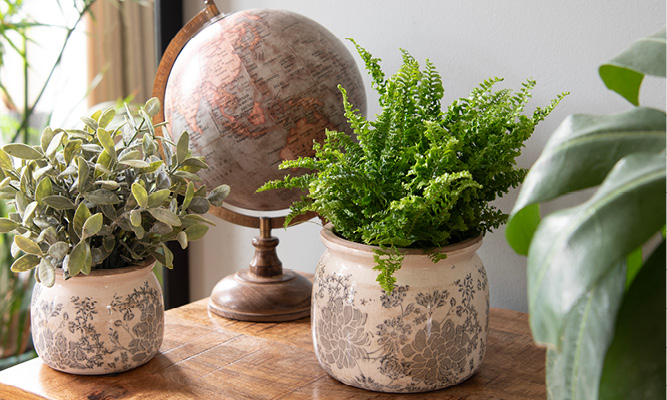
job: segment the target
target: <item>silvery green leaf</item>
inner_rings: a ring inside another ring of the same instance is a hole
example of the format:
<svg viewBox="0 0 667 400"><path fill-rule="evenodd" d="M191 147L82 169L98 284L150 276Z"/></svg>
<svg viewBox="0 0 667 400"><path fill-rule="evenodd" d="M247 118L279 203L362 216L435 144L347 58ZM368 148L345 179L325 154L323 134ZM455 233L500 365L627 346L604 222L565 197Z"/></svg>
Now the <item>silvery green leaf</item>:
<svg viewBox="0 0 667 400"><path fill-rule="evenodd" d="M141 239L144 237L145 233L145 231L141 225L138 226L130 225L131 230L134 232L137 239Z"/></svg>
<svg viewBox="0 0 667 400"><path fill-rule="evenodd" d="M23 215L25 209L28 204L29 204L30 200L25 197L22 192L21 193L20 191L16 193L15 198L15 207L18 212L22 215Z"/></svg>
<svg viewBox="0 0 667 400"><path fill-rule="evenodd" d="M52 165L46 165L46 166L39 168L34 172L33 177L35 180L39 180L44 175L54 170Z"/></svg>
<svg viewBox="0 0 667 400"><path fill-rule="evenodd" d="M7 186L11 181L11 177L5 177L0 183L0 188L3 188Z"/></svg>
<svg viewBox="0 0 667 400"><path fill-rule="evenodd" d="M14 243L24 252L29 254L42 255L41 249L37 243L28 238L21 235L14 235Z"/></svg>
<svg viewBox="0 0 667 400"><path fill-rule="evenodd" d="M61 145L62 144L62 140L66 133L62 131L61 131L57 133L56 133L50 142L45 152L46 157L50 159L52 158L56 151Z"/></svg>
<svg viewBox="0 0 667 400"><path fill-rule="evenodd" d="M82 201L77 208L75 212L74 216L72 220L72 224L74 231L78 237L82 237L83 233L83 227L86 221L90 218L91 214L87 206Z"/></svg>
<svg viewBox="0 0 667 400"><path fill-rule="evenodd" d="M138 160L142 159L143 154L140 151L136 150L130 150L126 149L121 152L121 153L118 158L119 161L130 160Z"/></svg>
<svg viewBox="0 0 667 400"><path fill-rule="evenodd" d="M168 189L162 189L152 193L148 197L148 207L153 208L161 206L169 197L171 195L171 191Z"/></svg>
<svg viewBox="0 0 667 400"><path fill-rule="evenodd" d="M115 245L115 237L112 235L105 235L103 238L103 246L106 250L110 252L114 249Z"/></svg>
<svg viewBox="0 0 667 400"><path fill-rule="evenodd" d="M151 135L144 135L142 139L142 146L145 154L150 155L154 154L157 152L158 148L156 142L149 136Z"/></svg>
<svg viewBox="0 0 667 400"><path fill-rule="evenodd" d="M210 205L210 204L208 200L203 197L193 197L193 198L188 208L188 210L198 214L204 214L209 211Z"/></svg>
<svg viewBox="0 0 667 400"><path fill-rule="evenodd" d="M163 222L172 226L181 226L181 222L177 215L171 211L167 209L161 207L159 208L154 208L148 209L149 213L157 220Z"/></svg>
<svg viewBox="0 0 667 400"><path fill-rule="evenodd" d="M181 179L196 182L201 182L201 178L198 175L184 171L180 170L174 172L173 176Z"/></svg>
<svg viewBox="0 0 667 400"><path fill-rule="evenodd" d="M148 207L148 195L146 190L140 183L134 182L131 187L131 190L134 197L140 207L144 208Z"/></svg>
<svg viewBox="0 0 667 400"><path fill-rule="evenodd" d="M91 249L92 263L94 267L94 265L98 265L102 263L110 254L110 251L108 251L103 247L95 247Z"/></svg>
<svg viewBox="0 0 667 400"><path fill-rule="evenodd" d="M200 224L196 224L189 227L184 231L187 235L188 240L192 241L197 240L203 237L207 232L209 228L207 225Z"/></svg>
<svg viewBox="0 0 667 400"><path fill-rule="evenodd" d="M37 268L36 274L37 272L39 282L43 285L47 287L52 287L55 282L55 268L48 259L42 258Z"/></svg>
<svg viewBox="0 0 667 400"><path fill-rule="evenodd" d="M41 159L45 156L41 152L30 146L22 143L11 143L4 146L3 149L6 153L13 157L14 157L26 160L36 160Z"/></svg>
<svg viewBox="0 0 667 400"><path fill-rule="evenodd" d="M65 146L63 150L63 154L64 158L66 164L69 164L73 160L74 156L78 154L82 145L82 141L78 139L70 140Z"/></svg>
<svg viewBox="0 0 667 400"><path fill-rule="evenodd" d="M112 233L112 228L108 225L102 225L101 229L98 231L97 236L104 236L108 235Z"/></svg>
<svg viewBox="0 0 667 400"><path fill-rule="evenodd" d="M82 145L81 149L87 152L99 154L103 151L102 147L96 144L91 143L87 143Z"/></svg>
<svg viewBox="0 0 667 400"><path fill-rule="evenodd" d="M94 133L99 127L98 123L93 118L87 117L83 116L85 117L80 117L80 118L86 125L89 129L90 128ZM77 274L72 274L72 276L76 275Z"/></svg>
<svg viewBox="0 0 667 400"><path fill-rule="evenodd" d="M90 246L87 241L83 241L79 243L84 243L85 247L85 254L84 263L82 267L81 272L86 275L89 275L91 271L92 263L92 256Z"/></svg>
<svg viewBox="0 0 667 400"><path fill-rule="evenodd" d="M89 182L89 177L90 169L86 160L82 157L78 157L78 189L79 193L83 193L88 186Z"/></svg>
<svg viewBox="0 0 667 400"><path fill-rule="evenodd" d="M51 225L47 219L48 218L44 217L37 216L33 218L33 223L38 227L41 229L45 229L51 226Z"/></svg>
<svg viewBox="0 0 667 400"><path fill-rule="evenodd" d="M116 158L116 153L113 139L111 137L108 131L101 128L97 130L97 136L100 143L111 158L115 160Z"/></svg>
<svg viewBox="0 0 667 400"><path fill-rule="evenodd" d="M105 174L111 174L114 173L105 166L99 163L98 162L95 166L96 171L98 171Z"/></svg>
<svg viewBox="0 0 667 400"><path fill-rule="evenodd" d="M99 119L98 126L102 128L106 128L113 119L114 118L116 113L114 108L110 107L110 108L106 109L101 115Z"/></svg>
<svg viewBox="0 0 667 400"><path fill-rule="evenodd" d="M8 215L9 219L19 224L22 222L21 214L17 212L10 212Z"/></svg>
<svg viewBox="0 0 667 400"><path fill-rule="evenodd" d="M22 251L21 250L14 242L15 241L11 241L11 244L10 253L13 258L17 258Z"/></svg>
<svg viewBox="0 0 667 400"><path fill-rule="evenodd" d="M48 196L42 199L43 203L53 208L58 210L62 210L75 209L75 204L71 200L66 197L58 195L51 195L53 196Z"/></svg>
<svg viewBox="0 0 667 400"><path fill-rule="evenodd" d="M8 155L4 150L0 149L0 167L4 170L9 170L13 169L13 164L10 157Z"/></svg>
<svg viewBox="0 0 667 400"><path fill-rule="evenodd" d="M159 171L158 173L157 171L156 189L167 189L171 187L171 180L166 172L162 171Z"/></svg>
<svg viewBox="0 0 667 400"><path fill-rule="evenodd" d="M10 187L5 187L0 189L0 199L6 200L10 200L14 199L17 192L14 188Z"/></svg>
<svg viewBox="0 0 667 400"><path fill-rule="evenodd" d="M211 204L218 207L222 206L223 200L229 195L230 191L230 187L227 185L220 185L210 192L207 198Z"/></svg>
<svg viewBox="0 0 667 400"><path fill-rule="evenodd" d="M103 214L109 219L113 221L116 219L117 215L116 209L113 206L109 205L101 205L100 208Z"/></svg>
<svg viewBox="0 0 667 400"><path fill-rule="evenodd" d="M157 160L159 161L155 161L151 162L149 166L141 169L141 173L146 174L154 173L155 172L162 166L164 162L161 160Z"/></svg>
<svg viewBox="0 0 667 400"><path fill-rule="evenodd" d="M57 176L59 177L57 178L62 178L70 176L72 176L78 173L78 169L76 165L71 164Z"/></svg>
<svg viewBox="0 0 667 400"><path fill-rule="evenodd" d="M48 126L46 127L45 127L41 134L40 139L41 150L45 153L51 141L54 137L55 134L53 130Z"/></svg>
<svg viewBox="0 0 667 400"><path fill-rule="evenodd" d="M41 180L40 180L35 189L35 198L38 203L42 203L44 198L52 195L52 184L50 179L47 177Z"/></svg>
<svg viewBox="0 0 667 400"><path fill-rule="evenodd" d="M89 192L83 194L83 197L88 201L97 205L114 205L119 203L120 201L117 195L110 191L105 189L99 189Z"/></svg>
<svg viewBox="0 0 667 400"><path fill-rule="evenodd" d="M152 97L145 103L144 108L145 111L148 116L153 117L159 113L160 109L160 102L156 97Z"/></svg>
<svg viewBox="0 0 667 400"><path fill-rule="evenodd" d="M25 225L29 225L32 221L36 208L38 204L36 201L32 201L34 202L29 203L26 207L22 217L23 219L23 224Z"/></svg>
<svg viewBox="0 0 667 400"><path fill-rule="evenodd" d="M170 146L164 145L164 142L162 147L164 154L164 159L166 163L168 166L172 166L173 160L172 152ZM163 134L167 134L166 130L163 126ZM156 137L157 140L160 137Z"/></svg>
<svg viewBox="0 0 667 400"><path fill-rule="evenodd" d="M60 241L59 241L50 246L48 253L57 260L60 261L64 258L67 253L69 249L69 247L66 242Z"/></svg>
<svg viewBox="0 0 667 400"><path fill-rule="evenodd" d="M203 157L189 157L181 163L182 166L193 167L197 168L198 169L206 169L209 167L204 161Z"/></svg>
<svg viewBox="0 0 667 400"><path fill-rule="evenodd" d="M44 229L43 229L37 239L38 242L49 244L50 243L54 243L58 241L57 233L56 232L54 226L50 226Z"/></svg>
<svg viewBox="0 0 667 400"><path fill-rule="evenodd" d="M142 210L137 209L133 209L135 210L130 211L130 221L133 226L140 226L142 222L141 211Z"/></svg>
<svg viewBox="0 0 667 400"><path fill-rule="evenodd" d="M186 249L188 244L188 237L185 231L181 231L178 233L176 238L180 245L182 249Z"/></svg>
<svg viewBox="0 0 667 400"><path fill-rule="evenodd" d="M119 188L120 186L119 182L108 180L99 180L94 182L94 184L102 186L101 187L101 188L113 191Z"/></svg>
<svg viewBox="0 0 667 400"><path fill-rule="evenodd" d="M0 218L0 233L5 233L10 232L16 228L19 224L7 218Z"/></svg>
<svg viewBox="0 0 667 400"><path fill-rule="evenodd" d="M32 254L25 254L19 258L12 264L11 269L12 272L22 272L27 271L36 267L40 262L40 257L36 255Z"/></svg>
<svg viewBox="0 0 667 400"><path fill-rule="evenodd" d="M151 228L151 232L160 235L165 235L170 233L174 230L173 229L170 225L160 221L157 221Z"/></svg>
<svg viewBox="0 0 667 400"><path fill-rule="evenodd" d="M216 226L217 225L213 222L205 218L198 214L188 214L183 217L183 226L187 227L192 225L198 222L205 223L212 226Z"/></svg>
<svg viewBox="0 0 667 400"><path fill-rule="evenodd" d="M173 269L173 254L166 245L165 243L161 243L161 247L163 251L165 261L164 265L169 269Z"/></svg>
<svg viewBox="0 0 667 400"><path fill-rule="evenodd" d="M86 131L77 129L67 129L66 132L70 139L71 138L76 138L84 140L89 141L92 136L92 134Z"/></svg>
<svg viewBox="0 0 667 400"><path fill-rule="evenodd" d="M125 161L120 161L117 163L134 168L146 168L150 167L150 164L145 161L141 160L123 160Z"/></svg>
<svg viewBox="0 0 667 400"><path fill-rule="evenodd" d="M86 256L86 243L82 241L75 245L71 252L63 259L63 268L67 270L70 276L74 276L78 275L81 271L84 265Z"/></svg>
<svg viewBox="0 0 667 400"><path fill-rule="evenodd" d="M176 156L178 163L183 162L187 157L189 150L189 135L187 131L183 131L181 135L178 140L176 151Z"/></svg>
<svg viewBox="0 0 667 400"><path fill-rule="evenodd" d="M88 218L85 222L82 229L82 240L97 234L101 228L103 223L103 217L102 213L96 213Z"/></svg>

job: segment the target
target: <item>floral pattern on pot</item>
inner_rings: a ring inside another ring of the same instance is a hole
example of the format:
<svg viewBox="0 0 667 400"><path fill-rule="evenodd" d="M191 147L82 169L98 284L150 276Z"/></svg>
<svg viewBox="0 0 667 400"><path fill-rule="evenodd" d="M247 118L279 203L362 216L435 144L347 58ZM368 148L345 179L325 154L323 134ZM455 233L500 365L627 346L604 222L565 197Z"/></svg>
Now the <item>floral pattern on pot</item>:
<svg viewBox="0 0 667 400"><path fill-rule="evenodd" d="M31 308L31 319L35 349L42 360L51 367L61 371L80 374L104 374L124 371L146 363L156 355L162 343L164 327L164 309L161 291L156 281L145 280L124 293L115 292L106 298L87 295L74 295L72 290L61 296L52 294L53 288L46 288L41 285L35 286ZM85 277L73 279L89 279Z"/></svg>
<svg viewBox="0 0 667 400"><path fill-rule="evenodd" d="M486 335L488 328L488 286L486 274L481 262L465 268L450 267L451 283L446 289L433 289L434 285L417 289L410 285L397 285L389 296L373 282L357 282L352 275L330 270L326 263L320 262L315 277L312 311L315 350L321 365L326 372L343 383L375 391L392 392L420 392L434 390L460 383L472 375L480 367L486 348Z"/></svg>

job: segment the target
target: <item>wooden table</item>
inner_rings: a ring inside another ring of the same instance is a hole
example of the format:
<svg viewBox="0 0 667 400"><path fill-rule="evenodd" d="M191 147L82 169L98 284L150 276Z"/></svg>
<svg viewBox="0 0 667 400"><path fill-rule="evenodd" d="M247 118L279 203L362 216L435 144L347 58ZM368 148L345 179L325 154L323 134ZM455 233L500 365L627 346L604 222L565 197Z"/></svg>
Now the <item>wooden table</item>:
<svg viewBox="0 0 667 400"><path fill-rule="evenodd" d="M344 385L331 378L320 368L313 350L309 319L279 323L252 323L227 320L207 312L207 298L167 312L164 342L160 353L146 365L130 371L112 376L75 376L53 370L37 359L32 360L0 372L0 399L86 399L90 400L131 399L432 399L545 399L545 352L534 345L530 337L526 314L502 309L491 309L487 354L480 371L461 385L426 394L396 395L371 392Z"/></svg>

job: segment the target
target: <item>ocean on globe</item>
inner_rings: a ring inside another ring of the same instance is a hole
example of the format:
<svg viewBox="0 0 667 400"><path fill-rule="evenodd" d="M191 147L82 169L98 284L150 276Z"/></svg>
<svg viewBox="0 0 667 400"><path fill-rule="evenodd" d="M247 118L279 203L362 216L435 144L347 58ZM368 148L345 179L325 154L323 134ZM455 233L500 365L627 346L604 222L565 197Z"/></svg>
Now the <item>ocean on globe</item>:
<svg viewBox="0 0 667 400"><path fill-rule="evenodd" d="M209 188L225 183L233 188L225 203L247 210L272 211L285 209L302 194L281 189L256 194L256 189L269 180L282 178L285 174L298 175L308 171L280 171L277 166L284 160L313 155L313 140L323 141L326 129L348 131L339 84L347 90L350 102L364 114L366 110L366 97L360 72L353 57L341 41L325 28L312 20L296 13L280 10L256 9L233 13L214 20L189 40L176 59L167 81L164 98L165 119L168 123L167 128L172 139L177 139L182 131L188 131L191 139L191 149L194 156L203 156L210 168L198 173Z"/></svg>

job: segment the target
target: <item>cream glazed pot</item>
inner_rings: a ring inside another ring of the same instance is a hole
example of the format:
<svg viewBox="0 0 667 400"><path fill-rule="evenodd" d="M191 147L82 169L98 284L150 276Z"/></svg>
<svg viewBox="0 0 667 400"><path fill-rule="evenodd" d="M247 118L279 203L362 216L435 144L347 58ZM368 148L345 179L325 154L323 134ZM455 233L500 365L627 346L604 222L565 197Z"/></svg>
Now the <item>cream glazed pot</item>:
<svg viewBox="0 0 667 400"><path fill-rule="evenodd" d="M50 288L37 283L33 292L31 304L31 320L33 341L37 353L46 364L57 370L74 374L93 375L122 372L144 364L156 355L162 343L164 328L164 307L161 287L153 271L155 260L151 259L140 265L114 269L94 270L87 276L80 274L65 281L61 270L56 270L56 283Z"/></svg>
<svg viewBox="0 0 667 400"><path fill-rule="evenodd" d="M318 264L313 287L311 316L314 347L319 363L328 374L342 383L374 391L399 393L431 391L460 383L476 373L485 355L488 326L489 300L487 277L484 267L476 251L481 245L482 237L471 239L438 250L448 257L435 263L421 250L405 249L402 267L394 274L398 282L391 295L387 295L376 281L377 271L373 270L375 248L341 239L332 232L330 224L320 232L326 250Z"/></svg>

